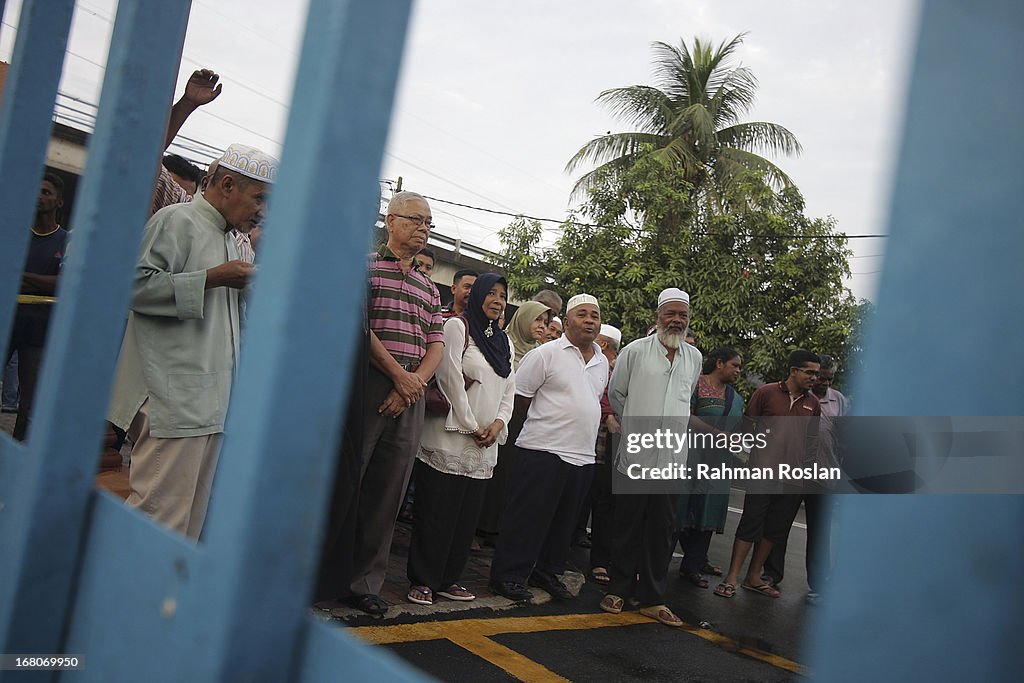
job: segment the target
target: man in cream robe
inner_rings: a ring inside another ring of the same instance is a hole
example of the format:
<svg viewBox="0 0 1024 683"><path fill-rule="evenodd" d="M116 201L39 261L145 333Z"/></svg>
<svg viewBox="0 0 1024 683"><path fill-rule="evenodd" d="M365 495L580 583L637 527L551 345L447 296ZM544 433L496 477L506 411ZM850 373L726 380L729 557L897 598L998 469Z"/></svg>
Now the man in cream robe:
<svg viewBox="0 0 1024 683"><path fill-rule="evenodd" d="M203 195L189 203L170 206L157 212L148 222L136 273L130 314L119 361L109 420L126 431L133 444L129 502L165 525L192 538L198 538L204 522L239 350L240 292L248 284L254 268L240 259L232 228L246 233L261 223L270 185L276 175L276 160L255 149L233 144L219 161L219 168Z"/></svg>

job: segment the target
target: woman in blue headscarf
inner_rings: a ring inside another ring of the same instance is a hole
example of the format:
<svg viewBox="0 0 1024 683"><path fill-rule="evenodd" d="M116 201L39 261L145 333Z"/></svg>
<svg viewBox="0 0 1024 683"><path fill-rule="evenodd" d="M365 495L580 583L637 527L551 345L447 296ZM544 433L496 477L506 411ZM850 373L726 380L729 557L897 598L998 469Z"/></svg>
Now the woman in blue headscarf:
<svg viewBox="0 0 1024 683"><path fill-rule="evenodd" d="M414 521L406 570L411 584L407 599L416 604L432 604L436 594L457 601L473 600L475 596L457 583L464 569L489 478L497 461L498 445L505 442L514 399L515 381L512 363L515 351L508 337L497 324L507 302L507 281L495 272L479 275L470 293L464 315L447 320L444 327L445 348L436 376L439 387L452 406L447 415L426 416L415 475Z"/></svg>

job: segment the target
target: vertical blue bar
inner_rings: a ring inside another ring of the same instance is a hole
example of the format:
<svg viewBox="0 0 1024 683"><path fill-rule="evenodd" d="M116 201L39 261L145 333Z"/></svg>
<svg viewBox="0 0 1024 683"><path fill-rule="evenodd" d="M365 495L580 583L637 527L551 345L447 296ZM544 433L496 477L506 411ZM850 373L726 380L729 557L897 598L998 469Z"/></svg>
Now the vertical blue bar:
<svg viewBox="0 0 1024 683"><path fill-rule="evenodd" d="M1024 415L1024 360L1019 351L1024 325L1019 296L1024 289L1024 235L1020 209L1024 180L1024 87L1024 5L1017 0L936 1L925 3L892 206L890 237L875 319L869 334L864 377L858 378L856 410L864 415ZM1024 671L1024 615L1023 546L1020 541L1024 501L1020 496L909 496L843 498L832 592L815 624L811 668L819 680L1014 680Z"/></svg>
<svg viewBox="0 0 1024 683"><path fill-rule="evenodd" d="M0 109L0 244L4 245L0 252L0 340L6 349L30 237L30 232L45 162L45 155L52 127L52 117L74 5L73 0L25 0L21 11L11 66L5 85L3 103Z"/></svg>
<svg viewBox="0 0 1024 683"><path fill-rule="evenodd" d="M0 652L58 652L92 496L101 434L142 230L148 212L190 6L189 0L120 0L95 131L90 144L87 168L73 219L75 229L60 286L61 299L51 325L29 441L31 457L20 483L20 494L0 524Z"/></svg>
<svg viewBox="0 0 1024 683"><path fill-rule="evenodd" d="M261 265L243 348L240 377L234 391L204 539L211 554L212 579L203 622L216 624L219 641L213 648L219 680L287 680L311 624L308 614L343 411L343 397L349 383L349 364L361 326L369 245L379 201L378 179L410 9L408 0L312 0L278 182L273 189L266 241L261 246ZM360 649L371 661L384 655Z"/></svg>

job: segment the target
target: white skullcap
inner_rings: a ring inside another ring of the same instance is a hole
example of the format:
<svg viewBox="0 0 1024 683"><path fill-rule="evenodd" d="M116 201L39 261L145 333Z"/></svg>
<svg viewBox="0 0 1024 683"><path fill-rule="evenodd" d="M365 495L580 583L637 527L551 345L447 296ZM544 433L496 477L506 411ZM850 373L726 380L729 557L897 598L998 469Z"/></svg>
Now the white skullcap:
<svg viewBox="0 0 1024 683"><path fill-rule="evenodd" d="M588 294L579 294L569 299L566 309L566 314L574 308L581 305L588 304L595 306L600 310L599 304L597 298Z"/></svg>
<svg viewBox="0 0 1024 683"><path fill-rule="evenodd" d="M660 309L665 303L674 302L682 302L689 305L690 299L688 294L679 288L670 287L664 290L659 294L658 301L658 308Z"/></svg>
<svg viewBox="0 0 1024 683"><path fill-rule="evenodd" d="M599 334L612 340L617 346L621 343L622 333L618 328L607 324L602 324L600 330Z"/></svg>
<svg viewBox="0 0 1024 683"><path fill-rule="evenodd" d="M239 144L232 144L227 148L218 162L219 167L227 168L244 176L267 183L273 183L276 179L278 160L271 156L255 148Z"/></svg>
<svg viewBox="0 0 1024 683"><path fill-rule="evenodd" d="M553 316L550 322L553 323L557 323L560 327L562 326L562 322L561 318L557 316Z"/></svg>

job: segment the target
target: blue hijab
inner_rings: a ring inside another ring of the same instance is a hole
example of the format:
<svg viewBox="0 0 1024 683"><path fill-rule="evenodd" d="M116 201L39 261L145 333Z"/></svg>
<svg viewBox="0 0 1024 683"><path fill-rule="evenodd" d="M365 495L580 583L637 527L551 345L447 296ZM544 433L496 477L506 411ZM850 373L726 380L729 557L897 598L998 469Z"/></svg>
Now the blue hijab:
<svg viewBox="0 0 1024 683"><path fill-rule="evenodd" d="M464 314L468 324L470 335L492 369L502 378L507 378L511 371L509 343L506 333L499 328L498 321L489 319L483 309L485 299L497 282L503 284L507 290L507 280L497 273L484 273L478 276L471 290Z"/></svg>

